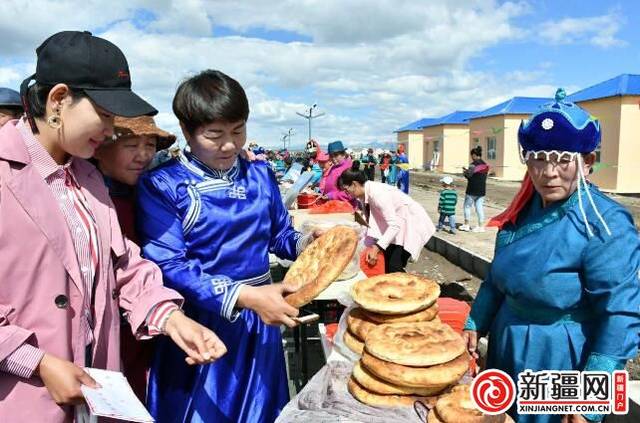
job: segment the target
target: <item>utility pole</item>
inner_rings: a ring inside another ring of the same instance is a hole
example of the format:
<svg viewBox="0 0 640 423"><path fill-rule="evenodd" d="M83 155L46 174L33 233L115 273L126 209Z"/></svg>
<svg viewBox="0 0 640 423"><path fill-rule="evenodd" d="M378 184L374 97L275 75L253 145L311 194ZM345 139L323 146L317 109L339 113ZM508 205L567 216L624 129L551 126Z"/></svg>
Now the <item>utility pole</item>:
<svg viewBox="0 0 640 423"><path fill-rule="evenodd" d="M317 106L318 105L314 103L312 107L310 107L307 114L303 114L298 112L296 112L296 114L308 120L308 139L310 140L312 139L311 134L312 120L321 116L325 115L325 113L320 113L316 115L313 115L313 111Z"/></svg>
<svg viewBox="0 0 640 423"><path fill-rule="evenodd" d="M283 133L282 139L283 143L283 148L286 149L287 147L287 139L290 147L291 143L291 137L293 134L293 128L289 128L287 132L288 133Z"/></svg>

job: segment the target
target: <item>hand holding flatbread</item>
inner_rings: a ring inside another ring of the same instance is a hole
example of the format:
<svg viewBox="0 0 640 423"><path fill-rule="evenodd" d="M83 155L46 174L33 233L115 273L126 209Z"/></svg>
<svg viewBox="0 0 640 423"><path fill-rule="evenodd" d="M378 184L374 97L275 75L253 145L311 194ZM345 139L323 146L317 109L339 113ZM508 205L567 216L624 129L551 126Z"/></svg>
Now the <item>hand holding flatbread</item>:
<svg viewBox="0 0 640 423"><path fill-rule="evenodd" d="M358 241L358 236L355 230L346 226L336 226L323 234L304 250L289 269L284 279L283 283L295 288L296 292L286 296L285 300L291 305L297 308L301 307L309 303L337 279L350 262L355 253Z"/></svg>

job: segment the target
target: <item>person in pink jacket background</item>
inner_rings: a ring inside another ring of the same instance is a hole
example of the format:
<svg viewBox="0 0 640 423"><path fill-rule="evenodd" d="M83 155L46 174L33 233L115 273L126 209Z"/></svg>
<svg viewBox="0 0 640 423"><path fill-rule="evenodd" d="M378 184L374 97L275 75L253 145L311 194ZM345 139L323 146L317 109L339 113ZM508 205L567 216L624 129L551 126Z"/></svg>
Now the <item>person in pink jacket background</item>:
<svg viewBox="0 0 640 423"><path fill-rule="evenodd" d="M338 180L343 172L351 168L352 164L352 160L347 155L342 141L334 141L329 144L328 149L328 153L333 163L333 165L320 182L320 189L325 199L347 201L355 208L358 208L358 201L346 192L341 190L338 185Z"/></svg>
<svg viewBox="0 0 640 423"><path fill-rule="evenodd" d="M385 273L404 272L409 259L417 260L422 250L435 231L435 226L422 206L409 196L393 186L384 183L369 181L363 170L360 169L360 163L356 160L351 168L342 173L338 181L339 186L351 196L361 201L364 206L365 214L369 226L367 230L367 243L370 247L367 253L367 261L372 266L376 264L378 253L383 250L385 261Z"/></svg>
<svg viewBox="0 0 640 423"><path fill-rule="evenodd" d="M131 91L131 82L126 58L116 46L87 32L66 31L53 35L39 47L36 73L23 82L21 89L26 118L8 122L0 132L0 422L67 422L75 419L72 405L84 403L80 385L97 386L82 367L120 370L120 306L125 312L133 333L140 339L166 333L186 354L185 360L191 364L207 364L225 353L226 349L213 332L188 318L178 309L183 299L178 293L163 286L161 272L155 264L141 258L139 248L122 235L114 207L100 172L87 161L104 140L113 136L114 115L134 116L156 114L155 109Z"/></svg>

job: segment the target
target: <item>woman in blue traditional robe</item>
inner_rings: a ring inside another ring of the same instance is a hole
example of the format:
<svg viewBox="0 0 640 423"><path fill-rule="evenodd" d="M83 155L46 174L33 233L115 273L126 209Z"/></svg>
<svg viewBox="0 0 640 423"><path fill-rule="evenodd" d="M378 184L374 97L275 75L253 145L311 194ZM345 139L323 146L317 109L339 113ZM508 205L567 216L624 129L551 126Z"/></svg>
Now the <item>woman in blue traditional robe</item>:
<svg viewBox="0 0 640 423"><path fill-rule="evenodd" d="M475 354L477 337L489 334L487 368L503 369L517 383L519 373L529 369L533 371L554 370L612 371L624 368L625 362L637 355L640 321L640 291L638 283L640 264L640 244L637 230L628 211L601 192L585 178L595 160L594 152L600 141L600 127L598 121L574 104L564 101L564 90L558 90L555 102L545 106L528 121L521 124L518 135L522 156L528 170L521 189L510 207L491 222L500 228L497 236L494 260L476 298L465 328L470 351ZM519 422L561 422L562 415L517 415L515 403L509 413ZM563 422L601 421L602 415L570 415Z"/></svg>
<svg viewBox="0 0 640 423"><path fill-rule="evenodd" d="M287 378L279 324L295 325L292 318L298 312L282 299L288 288L271 282L268 252L293 261L309 240L291 227L290 217L282 202L273 171L262 161L249 162L237 156L246 141L246 122L249 111L246 95L238 82L218 71L206 71L180 84L172 105L191 149L142 177L138 189L139 202L138 227L145 256L158 264L163 271L165 284L179 291L185 298L184 310L191 317L215 331L228 348L227 354L211 366L189 367L182 353L168 342L159 343L151 370L147 400L152 414L158 422L273 422L289 399Z"/></svg>
<svg viewBox="0 0 640 423"><path fill-rule="evenodd" d="M397 182L396 184L397 188L404 192L405 194L409 194L409 167L408 165L409 161L403 144L400 144L397 151L397 161L395 166L397 169Z"/></svg>

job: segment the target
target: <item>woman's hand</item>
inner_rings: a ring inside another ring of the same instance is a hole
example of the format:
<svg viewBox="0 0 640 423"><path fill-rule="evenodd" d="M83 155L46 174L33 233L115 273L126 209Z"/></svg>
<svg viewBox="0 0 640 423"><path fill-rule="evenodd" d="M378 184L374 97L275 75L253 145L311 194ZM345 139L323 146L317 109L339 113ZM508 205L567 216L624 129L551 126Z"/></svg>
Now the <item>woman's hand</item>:
<svg viewBox="0 0 640 423"><path fill-rule="evenodd" d="M95 380L81 368L69 361L45 353L39 364L37 371L46 388L57 405L71 405L84 403L84 398L80 388L82 384L92 388L98 388L100 387Z"/></svg>
<svg viewBox="0 0 640 423"><path fill-rule="evenodd" d="M256 154L251 151L252 150L245 149L241 149L240 154L239 152L240 157L241 157L248 161L253 162L257 160Z"/></svg>
<svg viewBox="0 0 640 423"><path fill-rule="evenodd" d="M324 229L316 229L312 231L312 236L314 240L320 237L325 233L328 231Z"/></svg>
<svg viewBox="0 0 640 423"><path fill-rule="evenodd" d="M200 364L208 364L219 358L227 352L225 345L221 342L214 332L202 325L189 318L180 310L175 310L169 317L166 323L165 332L188 356L184 359L189 365Z"/></svg>
<svg viewBox="0 0 640 423"><path fill-rule="evenodd" d="M368 249L366 258L367 262L370 266L375 266L377 262L378 258L378 255L380 251L379 247L376 245L374 245Z"/></svg>
<svg viewBox="0 0 640 423"><path fill-rule="evenodd" d="M468 351L472 358L476 359L480 358L477 352L477 346L478 338L477 331L468 330L464 330L462 334L464 340L467 346Z"/></svg>
<svg viewBox="0 0 640 423"><path fill-rule="evenodd" d="M288 293L295 292L297 289L285 284L279 283L255 287L246 285L241 286L237 303L239 307L254 310L260 317L263 322L269 325L276 325L284 324L289 327L294 327L298 324L290 317L298 317L299 311L284 300L284 295Z"/></svg>

